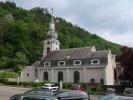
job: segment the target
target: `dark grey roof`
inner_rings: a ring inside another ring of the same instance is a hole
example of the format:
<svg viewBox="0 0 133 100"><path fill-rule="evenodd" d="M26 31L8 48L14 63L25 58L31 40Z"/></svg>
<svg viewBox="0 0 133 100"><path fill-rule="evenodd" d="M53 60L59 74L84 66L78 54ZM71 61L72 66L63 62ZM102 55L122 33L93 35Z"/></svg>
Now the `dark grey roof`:
<svg viewBox="0 0 133 100"><path fill-rule="evenodd" d="M53 51L43 58L43 60L47 60L47 61L51 60L49 61L54 60L65 60L69 58L70 59L75 59L79 58L77 59L86 58L87 55L91 55L89 53L91 52L92 48L93 47L86 47L84 48L78 48L64 49L59 50L55 51Z"/></svg>
<svg viewBox="0 0 133 100"><path fill-rule="evenodd" d="M43 58L42 59L39 66L43 66L44 62L52 62L52 64L50 65L56 66L58 65L58 61L65 61L66 63L66 65L70 65L73 64L73 62L72 64L73 60L82 60L82 64L84 64L88 63L89 59L91 61L93 59L97 59L101 60L99 61L103 63L100 64L107 64L108 54L109 54L109 50L93 51L92 53L92 48L94 47L86 47L82 48L76 48L66 49L62 49L57 51L53 51L48 54Z"/></svg>

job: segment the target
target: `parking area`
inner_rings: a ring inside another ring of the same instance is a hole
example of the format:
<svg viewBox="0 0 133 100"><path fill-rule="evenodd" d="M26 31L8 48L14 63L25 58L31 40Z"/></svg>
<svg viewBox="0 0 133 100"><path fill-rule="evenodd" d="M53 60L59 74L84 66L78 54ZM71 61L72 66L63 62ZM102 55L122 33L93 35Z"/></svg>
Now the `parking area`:
<svg viewBox="0 0 133 100"><path fill-rule="evenodd" d="M22 93L30 89L31 88L26 88L14 87L4 86L0 86L0 100L9 100L9 98L13 95L20 93ZM94 95L90 95L91 99L92 100L98 100L98 96Z"/></svg>
<svg viewBox="0 0 133 100"><path fill-rule="evenodd" d="M22 92L29 90L29 88L24 88L14 87L4 86L0 86L0 100L9 100L10 96L20 93L24 93Z"/></svg>

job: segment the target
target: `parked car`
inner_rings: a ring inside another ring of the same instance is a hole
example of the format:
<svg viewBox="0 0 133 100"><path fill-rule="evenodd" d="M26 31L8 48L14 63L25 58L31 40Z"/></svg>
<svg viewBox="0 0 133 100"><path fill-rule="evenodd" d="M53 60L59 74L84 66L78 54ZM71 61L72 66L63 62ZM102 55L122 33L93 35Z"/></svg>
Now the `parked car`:
<svg viewBox="0 0 133 100"><path fill-rule="evenodd" d="M125 88L124 93L125 96L128 96L133 97L133 88Z"/></svg>
<svg viewBox="0 0 133 100"><path fill-rule="evenodd" d="M90 100L90 98L87 94L86 92L77 90L70 90L66 91L60 91L53 95L59 100Z"/></svg>
<svg viewBox="0 0 133 100"><path fill-rule="evenodd" d="M113 100L111 99L117 95L114 94L107 94L107 95L100 97L100 99L98 100Z"/></svg>
<svg viewBox="0 0 133 100"><path fill-rule="evenodd" d="M33 94L35 95L31 95L25 94L27 95L22 95L19 97L20 98L16 100L57 100L55 97L42 95L36 94L38 95Z"/></svg>
<svg viewBox="0 0 133 100"><path fill-rule="evenodd" d="M48 89L44 89L36 88L38 89L33 89L20 94L18 94L11 96L9 100L18 100L18 98L22 95L24 95L29 94L27 95L34 94L40 94L52 96L53 94L53 92Z"/></svg>
<svg viewBox="0 0 133 100"><path fill-rule="evenodd" d="M115 92L115 89L111 88L107 88L106 93L107 94L115 94L116 90Z"/></svg>
<svg viewBox="0 0 133 100"><path fill-rule="evenodd" d="M116 85L123 86L132 86L132 82L125 80L120 80L116 82Z"/></svg>
<svg viewBox="0 0 133 100"><path fill-rule="evenodd" d="M85 88L81 85L72 85L70 88L70 90L78 90L85 91Z"/></svg>
<svg viewBox="0 0 133 100"><path fill-rule="evenodd" d="M133 97L120 96L116 96L111 99L112 100L133 100Z"/></svg>
<svg viewBox="0 0 133 100"><path fill-rule="evenodd" d="M52 91L52 92L56 92L60 89L59 88L57 85L50 83L46 84L45 84L41 87L44 89L48 89Z"/></svg>
<svg viewBox="0 0 133 100"><path fill-rule="evenodd" d="M122 96L118 96L114 94L111 94L104 96L98 100L133 100L133 98L131 97Z"/></svg>

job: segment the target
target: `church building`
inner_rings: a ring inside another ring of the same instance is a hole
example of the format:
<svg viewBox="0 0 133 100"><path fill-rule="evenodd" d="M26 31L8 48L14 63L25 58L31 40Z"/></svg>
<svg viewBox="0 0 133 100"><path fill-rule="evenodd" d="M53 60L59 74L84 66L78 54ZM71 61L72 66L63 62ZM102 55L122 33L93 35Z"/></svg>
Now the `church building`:
<svg viewBox="0 0 133 100"><path fill-rule="evenodd" d="M28 66L24 69L22 70L20 78L20 81L24 82L29 81L42 81L61 82L59 81L74 83L82 82L83 83L88 83L92 80L95 80L96 83L98 83L102 82L106 85L114 85L114 69L116 65L115 61L115 57L111 52L110 50L101 50L97 51L95 47L96 46L78 48L62 49L60 49L60 43L58 39L58 35L56 32L55 28L55 24L53 14L52 15L51 21L49 25L49 30L47 34L46 38L44 41L44 45L43 56L41 60L40 61L36 61L32 66Z"/></svg>

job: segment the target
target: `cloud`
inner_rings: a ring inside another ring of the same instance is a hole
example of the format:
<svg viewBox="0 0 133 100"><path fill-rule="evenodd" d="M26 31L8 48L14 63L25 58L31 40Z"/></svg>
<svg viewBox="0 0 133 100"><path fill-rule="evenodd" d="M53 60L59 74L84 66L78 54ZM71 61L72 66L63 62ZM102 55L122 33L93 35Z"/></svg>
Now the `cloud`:
<svg viewBox="0 0 133 100"><path fill-rule="evenodd" d="M67 20L84 28L90 32L95 33L105 38L106 39L108 39L113 42L119 43L123 45L133 46L133 43L131 37L133 33L133 27L132 29L133 23L133 1L131 0L11 0L17 3L17 5L27 9L30 9L37 6L46 8L51 9L49 8L54 8L54 14L55 16L59 16Z"/></svg>

